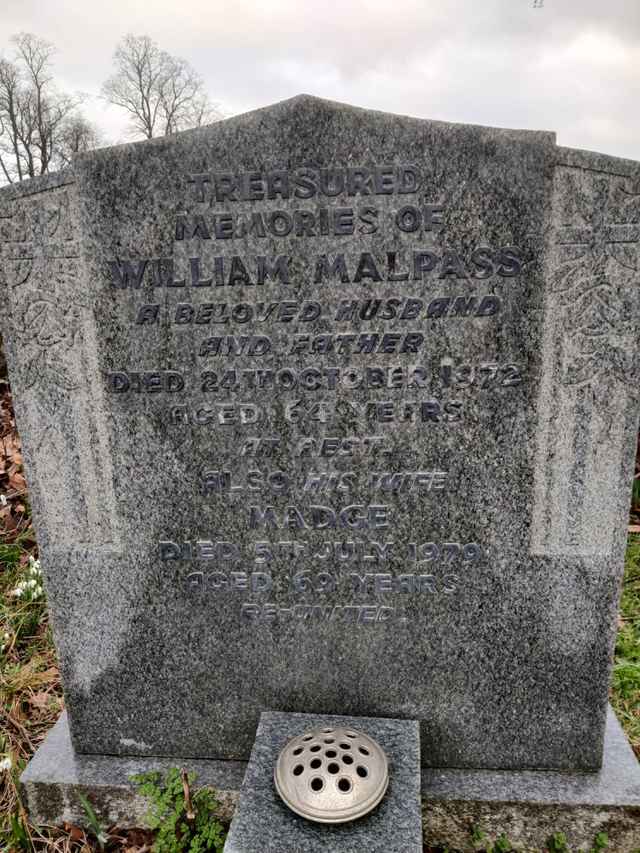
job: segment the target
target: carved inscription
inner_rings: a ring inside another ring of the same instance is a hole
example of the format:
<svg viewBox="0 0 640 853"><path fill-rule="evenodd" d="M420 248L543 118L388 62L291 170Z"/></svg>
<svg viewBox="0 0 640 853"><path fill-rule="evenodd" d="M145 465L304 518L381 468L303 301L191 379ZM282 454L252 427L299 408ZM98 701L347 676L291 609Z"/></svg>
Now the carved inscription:
<svg viewBox="0 0 640 853"><path fill-rule="evenodd" d="M234 435L234 453L191 471L194 496L204 508L232 508L242 518L243 540L168 538L157 543L160 565L180 567L188 594L232 598L246 626L287 620L312 626L317 620L374 627L410 619L406 598L456 598L488 555L483 542L461 542L456 530L436 541L414 541L403 532L403 518L456 495L460 483L434 451L428 465L411 449L409 434L432 435L435 442L451 436L490 399L513 396L527 381L527 367L504 348L479 346L472 359L439 344L434 358L434 343L462 330L490 341L510 299L509 291L532 259L510 240L462 240L447 229L457 211L434 191L433 177L414 165L382 165L237 172L204 171L184 177L184 203L175 213L173 255L112 257L105 262L104 279L114 298L126 301L131 333L149 342L159 329L190 355L187 363L116 364L103 378L113 406L155 406L168 436Z"/></svg>

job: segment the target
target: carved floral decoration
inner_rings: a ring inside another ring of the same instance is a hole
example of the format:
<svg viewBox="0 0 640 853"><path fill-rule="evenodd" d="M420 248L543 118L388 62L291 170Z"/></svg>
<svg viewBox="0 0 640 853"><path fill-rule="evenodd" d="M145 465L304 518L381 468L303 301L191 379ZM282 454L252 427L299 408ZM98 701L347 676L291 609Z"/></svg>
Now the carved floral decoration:
<svg viewBox="0 0 640 853"><path fill-rule="evenodd" d="M77 387L70 355L80 333L81 310L86 307L84 300L78 297L77 276L77 250L69 218L69 200L65 191L55 199L50 199L46 204L30 205L28 199L15 202L9 216L0 218L0 237L2 241L2 277L9 290L9 302L12 307L10 319L24 354L26 366L21 377L25 388L37 390L40 404L51 413L68 400L68 393Z"/></svg>
<svg viewBox="0 0 640 853"><path fill-rule="evenodd" d="M560 263L554 284L563 310L563 379L566 384L580 386L588 385L605 373L626 384L635 381L639 367L635 318L638 310L637 290L630 286L630 281L640 283L638 245L640 234L640 185L636 190L629 179L601 175L583 178L583 185L577 176L565 175L563 223L556 239Z"/></svg>

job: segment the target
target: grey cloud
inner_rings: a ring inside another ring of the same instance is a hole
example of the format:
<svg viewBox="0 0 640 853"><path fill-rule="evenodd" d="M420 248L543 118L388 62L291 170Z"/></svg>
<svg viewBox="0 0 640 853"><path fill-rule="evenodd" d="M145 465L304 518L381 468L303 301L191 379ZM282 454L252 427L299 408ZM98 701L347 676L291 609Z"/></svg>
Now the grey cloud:
<svg viewBox="0 0 640 853"><path fill-rule="evenodd" d="M188 4L177 4L172 0L113 0L88 14L86 0L3 0L3 31L31 30L51 39L60 47L58 69L66 87L97 93L110 68L114 45L125 32L148 33L168 49L188 59L206 79L210 94L230 113L263 105L303 91L365 106L443 120L556 130L560 143L640 159L639 73L640 69L640 4L633 0L545 0L543 9L533 9L533 0L341 0L277 0L227 3L220 0L193 0ZM125 131L124 119L95 100L90 113L107 125L110 135L121 138Z"/></svg>

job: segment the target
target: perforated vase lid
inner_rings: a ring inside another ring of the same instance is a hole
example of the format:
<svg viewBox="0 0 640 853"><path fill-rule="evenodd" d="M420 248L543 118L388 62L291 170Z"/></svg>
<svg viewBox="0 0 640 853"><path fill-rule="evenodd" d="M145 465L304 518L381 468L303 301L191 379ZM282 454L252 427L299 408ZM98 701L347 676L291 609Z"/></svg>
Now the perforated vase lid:
<svg viewBox="0 0 640 853"><path fill-rule="evenodd" d="M341 823L357 819L369 813L382 799L387 789L389 777L387 756L378 743L366 734L349 728L327 726L309 731L290 740L279 754L274 773L275 788L287 806L302 817L320 823Z"/></svg>

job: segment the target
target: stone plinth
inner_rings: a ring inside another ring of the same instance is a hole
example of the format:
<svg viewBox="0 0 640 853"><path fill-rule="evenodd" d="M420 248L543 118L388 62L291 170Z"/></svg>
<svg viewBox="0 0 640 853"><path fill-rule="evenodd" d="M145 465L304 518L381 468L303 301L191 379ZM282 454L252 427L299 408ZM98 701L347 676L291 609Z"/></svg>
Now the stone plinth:
<svg viewBox="0 0 640 853"><path fill-rule="evenodd" d="M546 850L546 842L554 832L564 831L571 850L590 850L597 833L604 832L609 836L609 850L616 853L637 853L640 848L640 766L613 711L609 707L604 742L603 764L599 772L589 773L534 771L481 771L423 768L422 778L423 819L425 842L434 845L444 845L470 853L477 848L471 843L470 828L481 827L493 841L503 832L512 841L532 850Z"/></svg>
<svg viewBox="0 0 640 853"><path fill-rule="evenodd" d="M263 713L261 717L256 737L224 853L345 853L422 853L422 828L420 812L420 763L419 728L416 722L381 719L277 713ZM355 821L335 826L315 823L298 816L285 806L275 789L273 775L277 756L288 741L306 730L325 725L346 727L365 732L376 740L388 755L390 779L388 790L380 803L370 814Z"/></svg>
<svg viewBox="0 0 640 853"><path fill-rule="evenodd" d="M534 850L542 850L552 832L564 831L573 847L589 846L598 832L608 833L611 852L635 853L640 846L640 767L612 711L608 712L602 769L595 773L575 773L548 771L477 771L423 768L421 786L423 839L431 844L448 844L463 851L472 851L471 830L480 826L492 839L505 832L511 840ZM66 715L64 713L24 772L21 782L31 817L37 823L60 824L64 819L83 826L87 819L77 794L82 793L89 798L105 825L144 826L148 805L135 791L129 777L150 770L166 771L177 765L197 774L197 784L213 786L221 804L220 817L229 821L237 804L248 762L78 755L72 748ZM255 790L263 790L263 802L277 807L264 777Z"/></svg>

